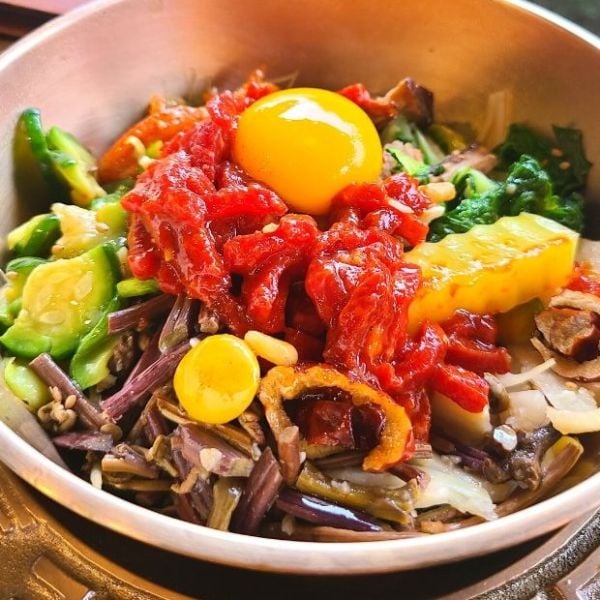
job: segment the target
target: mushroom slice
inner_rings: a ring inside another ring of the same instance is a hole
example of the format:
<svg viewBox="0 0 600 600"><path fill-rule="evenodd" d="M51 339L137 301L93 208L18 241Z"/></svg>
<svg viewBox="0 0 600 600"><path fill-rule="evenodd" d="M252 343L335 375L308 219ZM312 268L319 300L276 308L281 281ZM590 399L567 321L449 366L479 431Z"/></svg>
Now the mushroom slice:
<svg viewBox="0 0 600 600"><path fill-rule="evenodd" d="M379 406L384 412L386 419L377 446L368 453L363 462L363 469L373 471L382 471L404 458L412 430L411 424L404 408L397 404L384 392L378 391L365 384L353 381L335 369L325 365L317 365L309 367L287 367L281 366L272 368L262 380L258 396L265 409L265 416L277 441L286 429L294 425L285 411L283 402L295 399L303 392L314 388L335 387L350 393L352 403L356 406L372 403ZM303 440L301 448L309 458L314 458L314 449Z"/></svg>
<svg viewBox="0 0 600 600"><path fill-rule="evenodd" d="M556 364L551 368L559 375L567 379L571 379L589 382L600 380L600 357L588 361L580 362L570 359L564 357L549 348L540 340L536 338L532 338L531 343L545 360L554 359Z"/></svg>
<svg viewBox="0 0 600 600"><path fill-rule="evenodd" d="M549 346L563 355L577 359L588 359L598 354L598 342L600 338L600 330L597 325L598 318L596 314L589 310L576 309L571 307L562 307L555 306L538 313L535 317L536 326Z"/></svg>
<svg viewBox="0 0 600 600"><path fill-rule="evenodd" d="M600 315L600 297L589 293L566 289L559 294L551 298L549 305L551 307L566 307L593 312Z"/></svg>

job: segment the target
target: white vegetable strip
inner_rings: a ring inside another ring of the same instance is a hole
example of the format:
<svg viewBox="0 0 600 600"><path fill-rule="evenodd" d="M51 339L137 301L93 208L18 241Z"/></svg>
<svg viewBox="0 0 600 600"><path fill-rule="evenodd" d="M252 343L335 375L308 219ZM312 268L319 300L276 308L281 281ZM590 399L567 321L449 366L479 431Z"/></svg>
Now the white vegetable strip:
<svg viewBox="0 0 600 600"><path fill-rule="evenodd" d="M497 518L494 505L488 492L483 485L482 480L475 476L466 472L452 463L449 459L435 455L430 459L411 460L411 464L418 467L430 476L430 482L417 498L415 502L415 508L424 508L444 504L449 504L461 512L479 516L487 520L492 520Z"/></svg>
<svg viewBox="0 0 600 600"><path fill-rule="evenodd" d="M555 359L550 359L526 371L519 373L509 373L500 375L496 375L505 388L510 389L531 381L539 374L551 369L555 364Z"/></svg>
<svg viewBox="0 0 600 600"><path fill-rule="evenodd" d="M518 430L522 430L528 432L532 432L548 423L547 408L548 408L546 400L543 394L537 390L524 390L515 392L509 393L510 404L507 417L505 423Z"/></svg>
<svg viewBox="0 0 600 600"><path fill-rule="evenodd" d="M574 434L594 432L600 431L600 409L588 410L560 410L550 407L547 410L548 416L554 428L563 434Z"/></svg>
<svg viewBox="0 0 600 600"><path fill-rule="evenodd" d="M344 467L340 468L330 469L326 471L327 475L337 480L341 480L360 485L371 487L379 487L391 489L397 489L405 486L406 484L402 479L390 473L371 473L363 471L361 467Z"/></svg>

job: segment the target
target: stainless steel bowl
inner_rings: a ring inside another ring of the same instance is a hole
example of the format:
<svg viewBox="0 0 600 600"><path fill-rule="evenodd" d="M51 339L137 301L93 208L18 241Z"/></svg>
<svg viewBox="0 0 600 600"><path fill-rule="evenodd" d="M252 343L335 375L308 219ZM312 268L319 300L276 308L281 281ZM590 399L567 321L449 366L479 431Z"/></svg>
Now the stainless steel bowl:
<svg viewBox="0 0 600 600"><path fill-rule="evenodd" d="M383 0L290 0L284 3L277 0L101 0L48 24L0 56L0 199L2 214L0 235L12 228L30 207L19 206L12 187L11 141L18 112L28 106L40 107L46 123L55 123L75 132L96 151L100 151L141 113L150 95L159 91L174 95L194 93L212 82L235 85L256 65L265 64L273 77L297 71L299 83L334 88L361 80L374 90L384 90L407 73L436 92L437 112L448 119L472 119L480 116L489 93L502 89L512 90L514 101L513 120L526 120L535 125L575 124L585 130L587 150L592 159L600 160L600 104L600 39L526 2L499 0L431 0L427 2L387 2ZM216 531L162 516L98 490L51 462L4 424L0 424L0 459L37 489L85 517L114 530L159 547L206 560L266 571L333 574L371 573L422 567L488 553L523 541L556 528L600 504L600 473L579 481L600 466L597 437L586 436L587 453L578 477L569 477L570 488L552 498L513 515L468 529L429 537L362 544L321 544L263 539ZM600 168L594 168L589 197L600 201Z"/></svg>

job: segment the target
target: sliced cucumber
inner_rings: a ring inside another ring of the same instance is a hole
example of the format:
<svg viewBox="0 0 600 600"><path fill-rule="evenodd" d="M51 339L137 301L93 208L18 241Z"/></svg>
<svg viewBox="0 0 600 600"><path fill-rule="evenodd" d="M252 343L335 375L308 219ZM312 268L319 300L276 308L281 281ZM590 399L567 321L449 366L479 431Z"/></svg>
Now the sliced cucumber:
<svg viewBox="0 0 600 600"><path fill-rule="evenodd" d="M98 323L114 295L118 274L115 270L116 259L113 248L103 244L73 259L61 259L41 265L32 271L24 286L22 297L22 309L14 323L0 338L0 342L11 354L25 358L33 358L43 352L48 352L56 359L67 358L75 352L81 339Z"/></svg>
<svg viewBox="0 0 600 600"><path fill-rule="evenodd" d="M62 234L55 244L53 255L58 258L71 258L79 255L102 243L126 238L127 215L119 203L113 203L103 206L97 211L90 210L70 204L56 203L52 205L52 210L59 220Z"/></svg>
<svg viewBox="0 0 600 600"><path fill-rule="evenodd" d="M97 182L94 176L97 168L96 160L73 135L57 127L52 127L46 137L50 154L50 161L59 178L67 184L71 191L71 199L78 206L88 207L93 199L106 195L105 191Z"/></svg>
<svg viewBox="0 0 600 600"><path fill-rule="evenodd" d="M14 256L30 256L47 257L60 234L59 218L53 214L41 214L33 217L8 233L6 240L8 248Z"/></svg>
<svg viewBox="0 0 600 600"><path fill-rule="evenodd" d="M143 280L132 277L121 281L117 283L117 291L120 297L125 298L135 297L158 293L160 290L158 283L155 279L147 279Z"/></svg>
<svg viewBox="0 0 600 600"><path fill-rule="evenodd" d="M102 382L110 373L108 365L114 350L119 341L119 335L108 335L108 315L121 307L120 298L116 297L111 300L102 317L96 325L83 339L71 361L70 368L70 374L83 390Z"/></svg>
<svg viewBox="0 0 600 600"><path fill-rule="evenodd" d="M7 282L0 290L0 326L6 328L11 326L21 309L21 297L26 280L35 267L45 263L45 260L37 257L22 257L11 260L6 267Z"/></svg>
<svg viewBox="0 0 600 600"><path fill-rule="evenodd" d="M27 364L20 360L11 357L3 361L4 367L4 380L8 388L19 398L25 403L30 411L35 412L42 406L53 400L48 387Z"/></svg>
<svg viewBox="0 0 600 600"><path fill-rule="evenodd" d="M60 201L66 199L67 195L64 187L60 182L53 168L49 150L42 126L40 112L35 108L29 108L22 113L18 121L13 144L13 158L15 183L19 197L23 202L31 207L43 205L47 206L53 201Z"/></svg>

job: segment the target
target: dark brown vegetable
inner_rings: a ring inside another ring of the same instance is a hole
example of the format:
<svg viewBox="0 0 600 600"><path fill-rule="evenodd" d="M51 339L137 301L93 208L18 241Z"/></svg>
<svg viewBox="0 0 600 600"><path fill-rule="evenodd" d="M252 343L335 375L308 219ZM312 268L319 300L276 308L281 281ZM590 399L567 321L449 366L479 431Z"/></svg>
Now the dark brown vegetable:
<svg viewBox="0 0 600 600"><path fill-rule="evenodd" d="M433 94L430 90L418 84L411 78L405 78L399 82L396 86L387 92L385 98L391 101L393 105L397 108L399 112L405 115L411 120L421 127L428 127L433 121Z"/></svg>
<svg viewBox="0 0 600 600"><path fill-rule="evenodd" d="M256 534L264 517L274 502L283 483L283 479L277 462L270 448L266 448L252 471L244 489L242 496L233 516L231 526L232 531L248 534Z"/></svg>
<svg viewBox="0 0 600 600"><path fill-rule="evenodd" d="M241 426L252 439L255 442L261 447L266 444L266 437L261 424L261 420L264 416L264 412L261 405L257 402L253 402L250 407L246 410L238 417L238 421Z"/></svg>
<svg viewBox="0 0 600 600"><path fill-rule="evenodd" d="M136 377L148 367L157 361L161 354L158 345L161 330L159 328L152 336L139 359L125 380L124 385L128 384L133 379Z"/></svg>
<svg viewBox="0 0 600 600"><path fill-rule="evenodd" d="M210 479L205 479L196 477L190 491L185 493L179 492L179 494L188 498L189 504L198 514L203 521L207 520L213 501L213 497L211 483ZM180 450L172 449L172 455L173 461L179 473L181 482L185 481L190 475L192 468L182 455Z"/></svg>
<svg viewBox="0 0 600 600"><path fill-rule="evenodd" d="M228 444L218 436L197 426L189 424L179 426L175 432L171 443L173 448L181 451L182 455L190 465L200 468L217 475L229 477L245 477L249 476L254 466L252 459L243 453Z"/></svg>
<svg viewBox="0 0 600 600"><path fill-rule="evenodd" d="M130 329L143 329L156 318L161 316L167 314L175 302L175 297L167 294L162 294L146 301L112 313L108 316L108 334L118 333Z"/></svg>
<svg viewBox="0 0 600 600"><path fill-rule="evenodd" d="M81 423L87 428L92 429L99 429L108 422L96 407L92 405L88 398L84 395L80 388L74 383L54 361L48 353L42 353L28 364L40 378L50 387L56 387L64 398L71 396L75 396L75 403L72 408L77 414Z"/></svg>
<svg viewBox="0 0 600 600"><path fill-rule="evenodd" d="M106 453L110 451L114 443L112 436L98 431L88 431L84 432L71 432L51 438L55 445L67 449L85 451L94 451Z"/></svg>
<svg viewBox="0 0 600 600"><path fill-rule="evenodd" d="M289 485L293 485L297 478L301 468L300 439L299 430L297 426L292 426L284 429L277 440L277 449L280 461L282 473L285 482Z"/></svg>
<svg viewBox="0 0 600 600"><path fill-rule="evenodd" d="M191 326L198 309L198 302L184 295L179 295L174 303L161 331L158 346L161 353L165 353L183 341L189 339L191 334Z"/></svg>
<svg viewBox="0 0 600 600"><path fill-rule="evenodd" d="M529 433L518 432L519 441L516 449L509 455L502 467L509 472L513 479L520 482L530 489L535 490L540 486L542 475L541 459L546 451L561 435L550 426L546 426Z"/></svg>
<svg viewBox="0 0 600 600"><path fill-rule="evenodd" d="M177 366L190 347L189 340L177 345L170 353L160 356L157 361L149 366L137 376L128 382L117 392L101 403L104 413L113 420L118 420L149 393L164 383L172 377Z"/></svg>
<svg viewBox="0 0 600 600"><path fill-rule="evenodd" d="M382 531L382 528L375 519L362 512L333 504L319 498L301 493L290 488L284 488L279 494L276 501L276 506L285 513L315 524L357 531Z"/></svg>
<svg viewBox="0 0 600 600"><path fill-rule="evenodd" d="M420 489L425 488L430 479L429 475L417 467L404 463L399 463L388 470L395 475L408 482L408 481L415 480Z"/></svg>
<svg viewBox="0 0 600 600"><path fill-rule="evenodd" d="M181 494L173 493L173 501L179 518L190 523L201 524L203 522L197 514L192 505L189 494Z"/></svg>

